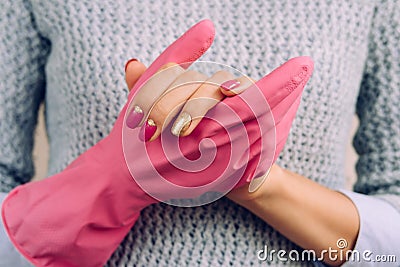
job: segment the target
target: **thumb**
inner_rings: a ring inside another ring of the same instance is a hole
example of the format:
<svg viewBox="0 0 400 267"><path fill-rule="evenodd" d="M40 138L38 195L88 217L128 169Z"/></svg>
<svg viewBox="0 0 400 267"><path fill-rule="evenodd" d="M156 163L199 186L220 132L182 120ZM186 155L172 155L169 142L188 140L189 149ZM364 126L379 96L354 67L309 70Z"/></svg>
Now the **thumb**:
<svg viewBox="0 0 400 267"><path fill-rule="evenodd" d="M144 64L137 60L138 59L133 58L133 59L128 60L126 64L125 65L125 78L129 91L131 90L137 81L146 70L147 68Z"/></svg>

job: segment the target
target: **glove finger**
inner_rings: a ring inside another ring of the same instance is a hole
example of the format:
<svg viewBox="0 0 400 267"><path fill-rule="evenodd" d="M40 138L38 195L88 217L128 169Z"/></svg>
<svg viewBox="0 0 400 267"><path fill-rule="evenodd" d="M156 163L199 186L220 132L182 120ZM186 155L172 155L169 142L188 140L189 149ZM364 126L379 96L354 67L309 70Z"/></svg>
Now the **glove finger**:
<svg viewBox="0 0 400 267"><path fill-rule="evenodd" d="M293 104L279 123L275 125L276 133L276 148L275 150L273 162L275 162L275 161L281 152L285 144L291 129L292 124L297 112L298 108L300 104L301 96L299 96Z"/></svg>
<svg viewBox="0 0 400 267"><path fill-rule="evenodd" d="M257 87L261 90L270 107L272 110L281 102L289 96L292 101L287 101L285 104L289 106L293 103L302 92L306 83L312 74L313 68L313 62L311 58L304 56L291 59L261 79L256 83Z"/></svg>
<svg viewBox="0 0 400 267"><path fill-rule="evenodd" d="M140 87L146 81L164 65L170 62L173 62L178 64L187 63L184 67L189 67L190 63L195 61L205 53L211 45L214 39L215 31L213 23L209 20L203 20L193 26L184 34L170 45L149 67L136 83L130 93L129 98L130 100L133 95Z"/></svg>
<svg viewBox="0 0 400 267"><path fill-rule="evenodd" d="M312 74L313 66L312 60L308 57L298 57L289 60L269 74L265 76L255 84L251 86L237 97L233 98L224 98L223 103L230 106L240 118L243 123L265 116L266 113L271 113L275 110L276 120L280 120L285 113L301 94L306 83ZM270 114L265 122L270 128L276 124L268 121L275 117Z"/></svg>
<svg viewBox="0 0 400 267"><path fill-rule="evenodd" d="M135 108L131 102L133 98L144 83L148 81L160 68L168 63L182 64L181 66L186 68L206 52L211 45L214 39L215 31L213 23L209 20L203 20L193 26L163 51L157 58L147 69L135 83L128 96L128 101L120 113L126 115L120 116L115 123L115 127L119 129L125 120L124 117L130 117L128 115L133 112ZM137 109L136 113L142 114L135 117L135 121L128 124L135 125L137 120L142 121L141 115L143 115L141 110Z"/></svg>

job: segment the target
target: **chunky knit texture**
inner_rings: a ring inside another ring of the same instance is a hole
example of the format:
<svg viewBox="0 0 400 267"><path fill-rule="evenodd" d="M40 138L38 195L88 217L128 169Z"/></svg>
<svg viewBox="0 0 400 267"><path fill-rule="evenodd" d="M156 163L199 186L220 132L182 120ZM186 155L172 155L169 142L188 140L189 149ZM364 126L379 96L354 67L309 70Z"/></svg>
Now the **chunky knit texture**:
<svg viewBox="0 0 400 267"><path fill-rule="evenodd" d="M107 135L126 99L127 93L124 80L123 65L132 56L148 64L172 41L193 24L203 18L209 18L216 23L217 35L213 48L202 58L230 65L258 79L291 57L308 54L315 60L315 72L305 90L299 111L286 145L279 159L278 164L331 188L338 189L344 186L345 146L354 112L360 116L360 127L354 140L355 147L360 156L357 166L358 178L354 190L386 199L400 209L400 110L399 106L400 94L400 3L394 0L380 1L357 0L307 1L288 0L274 1L209 0L205 1L134 1L130 0L104 1L71 0L65 1L10 0L0 2L0 190L7 192L19 184L29 181L34 172L31 153L38 108L41 102L45 101L47 129L50 143L49 175L60 171L80 154ZM153 205L145 209L133 229L109 261L108 266L238 266L281 265L308 266L307 262L260 262L256 253L266 245L271 249L300 249L255 216L225 198L206 206L195 208L179 208L161 204Z"/></svg>

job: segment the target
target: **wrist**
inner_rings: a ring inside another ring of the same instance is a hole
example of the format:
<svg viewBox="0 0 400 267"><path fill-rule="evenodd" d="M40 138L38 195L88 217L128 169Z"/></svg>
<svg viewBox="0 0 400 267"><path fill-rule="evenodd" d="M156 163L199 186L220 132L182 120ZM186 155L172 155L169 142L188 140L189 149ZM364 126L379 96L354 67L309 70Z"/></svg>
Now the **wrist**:
<svg viewBox="0 0 400 267"><path fill-rule="evenodd" d="M272 166L269 174L262 185L255 191L251 193L248 190L249 183L247 183L241 187L233 190L227 195L228 198L237 203L241 205L246 207L252 205L261 201L264 203L269 200L270 200L282 193L282 188L284 177L289 174L282 168L275 164Z"/></svg>

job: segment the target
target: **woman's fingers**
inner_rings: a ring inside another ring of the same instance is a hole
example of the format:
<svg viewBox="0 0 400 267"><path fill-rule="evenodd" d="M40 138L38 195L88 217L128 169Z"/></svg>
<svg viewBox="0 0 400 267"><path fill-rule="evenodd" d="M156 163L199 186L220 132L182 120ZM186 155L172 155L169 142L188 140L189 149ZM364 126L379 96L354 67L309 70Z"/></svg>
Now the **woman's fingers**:
<svg viewBox="0 0 400 267"><path fill-rule="evenodd" d="M246 76L242 76L233 80L229 80L220 85L221 92L228 97L237 95L243 92L244 91L254 83L254 80L253 80Z"/></svg>
<svg viewBox="0 0 400 267"><path fill-rule="evenodd" d="M139 135L140 139L144 141L151 141L157 138L165 127L166 127L177 114L190 96L194 94L199 87L207 80L207 76L199 72L190 70L183 73L172 82L164 91L164 93L152 107L148 118Z"/></svg>
<svg viewBox="0 0 400 267"><path fill-rule="evenodd" d="M147 69L145 65L136 59L130 59L125 65L125 78L129 91L130 91L141 76L146 70Z"/></svg>
<svg viewBox="0 0 400 267"><path fill-rule="evenodd" d="M179 136L184 136L188 135L195 129L207 112L227 96L234 96L241 93L252 84L252 80L244 76L234 79L233 75L226 71L221 71L217 72L208 79L204 74L191 70L187 71L176 63L168 63L160 68L141 88L133 98L127 118L126 122L128 127L132 129L141 126L139 137L142 141L151 141L157 138L174 117L179 113L171 129L172 134ZM127 63L126 68L126 79L128 86L132 88L146 68L143 64L134 60Z"/></svg>
<svg viewBox="0 0 400 267"><path fill-rule="evenodd" d="M132 101L126 122L127 126L133 129L139 126L143 123L143 119L147 117L152 107L157 100L162 96L165 91L176 78L186 71L180 66L174 63L168 63L161 67L159 71L148 80L141 88L134 97Z"/></svg>
<svg viewBox="0 0 400 267"><path fill-rule="evenodd" d="M173 135L180 136L185 136L190 134L196 127L207 112L209 110L222 100L226 96L221 92L220 85L227 81L231 81L235 82L231 73L224 71L217 72L201 85L187 101L179 115L175 121L172 127L171 131Z"/></svg>

